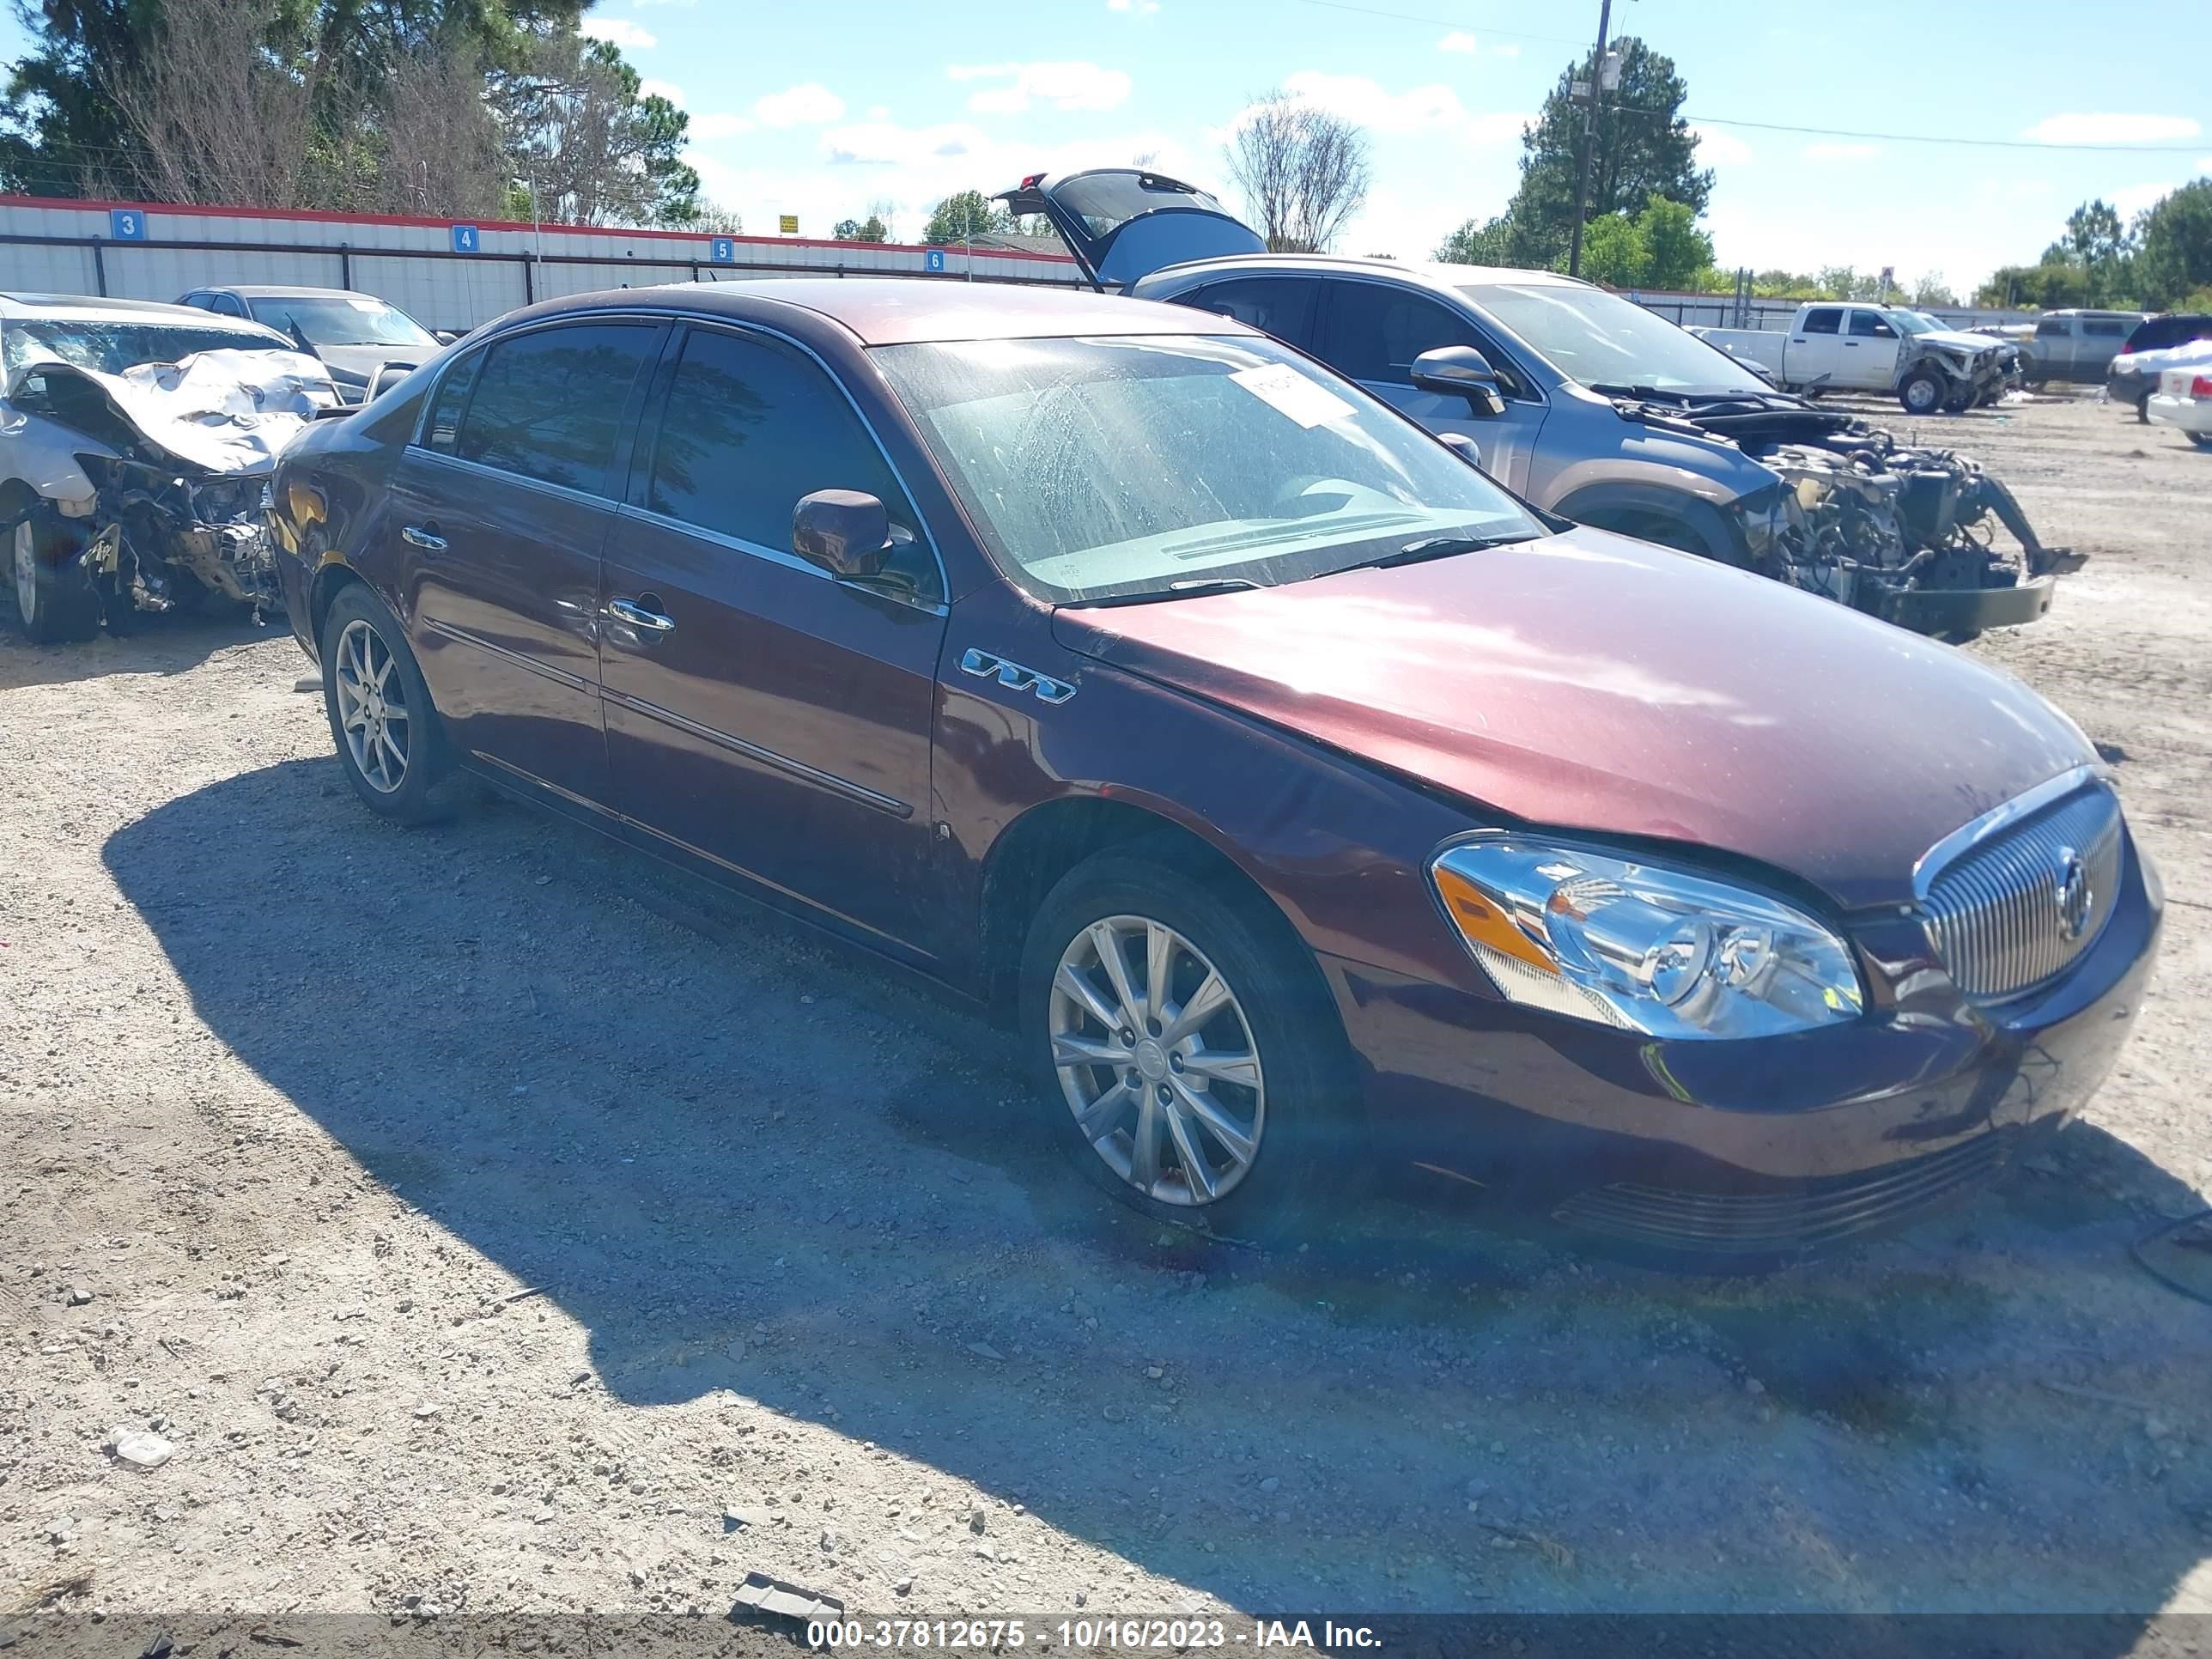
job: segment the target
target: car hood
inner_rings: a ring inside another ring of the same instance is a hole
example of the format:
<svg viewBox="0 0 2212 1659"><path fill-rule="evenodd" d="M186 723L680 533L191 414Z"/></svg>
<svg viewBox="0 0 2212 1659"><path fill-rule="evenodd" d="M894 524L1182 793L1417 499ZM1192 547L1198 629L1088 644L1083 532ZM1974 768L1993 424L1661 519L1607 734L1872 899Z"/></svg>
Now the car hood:
<svg viewBox="0 0 2212 1659"><path fill-rule="evenodd" d="M9 397L20 400L24 381L34 375L41 381L40 413L118 453L143 446L173 463L216 475L267 472L285 445L337 398L327 370L319 360L287 349L244 349L226 348L189 355L173 363L138 364L112 375L50 358L23 365L9 378Z"/></svg>
<svg viewBox="0 0 2212 1659"><path fill-rule="evenodd" d="M1579 529L1559 537L1391 569L1358 570L1285 586L1144 605L1063 608L1054 623L1061 643L1104 663L1162 682L1447 791L1509 819L1599 835L1658 837L1723 849L1811 881L1845 908L1910 902L1915 863L1943 836L2024 790L2096 757L2076 726L2012 677L1963 653L1746 572L1601 532Z"/></svg>
<svg viewBox="0 0 2212 1659"><path fill-rule="evenodd" d="M1975 352L1996 350L2005 343L1990 337L1954 331L1931 331L1912 337L1920 342Z"/></svg>

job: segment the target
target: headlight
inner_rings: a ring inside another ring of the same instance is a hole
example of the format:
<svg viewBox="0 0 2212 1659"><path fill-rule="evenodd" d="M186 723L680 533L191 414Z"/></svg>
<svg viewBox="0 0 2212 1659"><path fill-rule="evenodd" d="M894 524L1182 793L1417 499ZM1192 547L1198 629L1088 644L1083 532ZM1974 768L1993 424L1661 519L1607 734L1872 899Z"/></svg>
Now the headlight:
<svg viewBox="0 0 2212 1659"><path fill-rule="evenodd" d="M1797 1031L1850 1019L1863 1012L1863 992L1850 952L1840 939L1810 917L1765 895L1674 868L1504 832L1482 836L1449 848L1435 860L1431 873L1443 908L1475 959L1510 1000L1665 1039L1741 1038Z"/></svg>

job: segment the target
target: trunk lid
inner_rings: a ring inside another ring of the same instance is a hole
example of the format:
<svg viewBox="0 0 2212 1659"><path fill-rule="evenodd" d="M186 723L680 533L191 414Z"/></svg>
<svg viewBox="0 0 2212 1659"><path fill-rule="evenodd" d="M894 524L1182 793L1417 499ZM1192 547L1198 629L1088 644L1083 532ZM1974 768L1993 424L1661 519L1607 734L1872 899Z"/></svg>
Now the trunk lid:
<svg viewBox="0 0 2212 1659"><path fill-rule="evenodd" d="M1063 175L1034 174L994 198L1018 216L1043 216L1056 229L1088 277L1099 288L1125 288L1157 270L1199 259L1266 252L1265 240L1231 214L1211 194L1165 175L1136 168L1089 169Z"/></svg>
<svg viewBox="0 0 2212 1659"><path fill-rule="evenodd" d="M1746 572L1601 532L1579 528L1562 536L1396 568L1358 570L1271 588L1109 608L1062 608L1054 631L1069 647L1430 783L1516 821L1600 835L1656 837L1719 848L1802 878L1849 908L1911 902L1914 865L1949 832L2035 785L2096 757L2076 726L2016 679L1959 651Z"/></svg>

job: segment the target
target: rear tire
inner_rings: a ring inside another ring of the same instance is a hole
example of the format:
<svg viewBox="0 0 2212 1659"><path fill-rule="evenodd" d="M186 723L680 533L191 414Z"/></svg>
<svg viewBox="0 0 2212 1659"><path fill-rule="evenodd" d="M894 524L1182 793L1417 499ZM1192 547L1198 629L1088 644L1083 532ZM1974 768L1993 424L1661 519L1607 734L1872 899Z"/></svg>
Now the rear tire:
<svg viewBox="0 0 2212 1659"><path fill-rule="evenodd" d="M1171 844L1102 852L1070 872L1048 895L1030 928L1019 978L1019 1027L1054 1137L1085 1178L1147 1217L1233 1236L1277 1238L1311 1237L1369 1164L1352 1061L1336 1010L1309 949L1273 906L1228 880L1203 875ZM1213 1011L1191 1024L1197 1006L1210 1000ZM1154 1000L1155 959L1164 981Z"/></svg>
<svg viewBox="0 0 2212 1659"><path fill-rule="evenodd" d="M453 770L450 750L434 707L398 619L365 585L353 581L340 590L326 612L319 644L325 706L341 766L357 796L378 815L410 826L436 821L451 810L443 785Z"/></svg>
<svg viewBox="0 0 2212 1659"><path fill-rule="evenodd" d="M97 634L101 615L101 600L80 558L88 541L72 526L44 510L15 526L10 547L12 586L21 631L30 642L40 645L87 641Z"/></svg>
<svg viewBox="0 0 2212 1659"><path fill-rule="evenodd" d="M2185 434L2192 445L2200 448L2212 448L2212 434L2195 431L2189 431Z"/></svg>

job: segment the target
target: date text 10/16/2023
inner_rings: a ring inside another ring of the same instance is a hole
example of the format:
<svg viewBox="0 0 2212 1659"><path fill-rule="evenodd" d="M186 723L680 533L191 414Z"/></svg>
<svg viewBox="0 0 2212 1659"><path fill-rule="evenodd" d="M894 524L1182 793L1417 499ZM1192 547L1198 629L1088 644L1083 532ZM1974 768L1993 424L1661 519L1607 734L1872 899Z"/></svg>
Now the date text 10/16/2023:
<svg viewBox="0 0 2212 1659"><path fill-rule="evenodd" d="M1372 1651L1382 1645L1376 1632L1367 1626L1339 1624L1331 1620L1255 1620L1248 1626L1211 1619L1116 1618L1100 1616L1034 1621L1038 1645L1085 1651L1182 1651L1207 1648L1299 1649L1326 1652ZM1029 1645L1032 1621L1018 1619L811 1620L806 1628L807 1645L818 1650L975 1650L1001 1652Z"/></svg>

